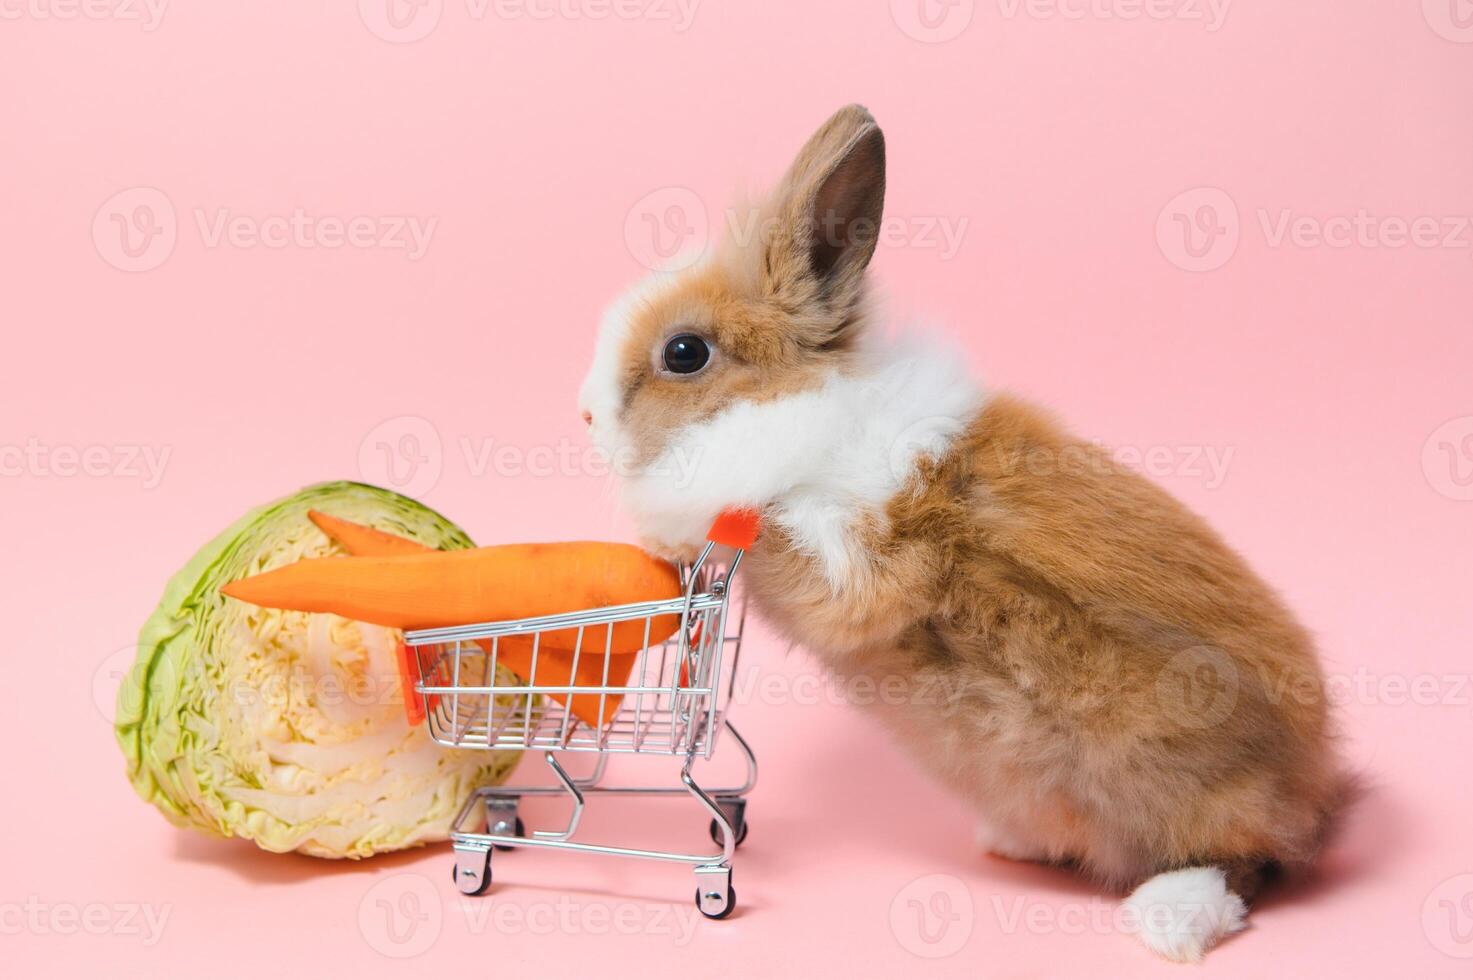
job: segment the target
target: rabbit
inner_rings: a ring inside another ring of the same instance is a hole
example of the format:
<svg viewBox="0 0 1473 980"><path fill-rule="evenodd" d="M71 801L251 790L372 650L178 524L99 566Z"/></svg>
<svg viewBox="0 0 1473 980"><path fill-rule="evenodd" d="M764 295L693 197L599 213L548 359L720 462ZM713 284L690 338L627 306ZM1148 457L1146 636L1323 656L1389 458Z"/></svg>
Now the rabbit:
<svg viewBox="0 0 1473 980"><path fill-rule="evenodd" d="M976 808L982 845L1002 857L1067 865L1128 896L1117 920L1168 960L1191 961L1246 923L1247 906L1270 877L1311 864L1353 784L1338 759L1313 642L1272 590L1199 518L1149 480L1115 463L1108 450L1070 435L1049 414L1011 395L984 391L968 374L963 357L936 339L884 331L867 271L881 228L886 175L885 138L868 110L854 104L838 111L808 140L771 196L694 265L649 276L609 308L601 323L579 404L594 443L620 461L620 495L646 545L669 557L689 557L720 510L740 506L760 511L763 531L742 565L748 593L768 623L835 673L904 688L910 696L869 698L869 704L922 765Z"/></svg>

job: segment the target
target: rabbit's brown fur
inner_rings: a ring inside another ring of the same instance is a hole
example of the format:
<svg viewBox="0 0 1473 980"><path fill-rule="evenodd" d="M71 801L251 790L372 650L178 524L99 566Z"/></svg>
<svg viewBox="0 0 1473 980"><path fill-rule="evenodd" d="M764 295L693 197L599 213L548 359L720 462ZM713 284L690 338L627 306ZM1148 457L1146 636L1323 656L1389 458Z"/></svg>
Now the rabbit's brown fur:
<svg viewBox="0 0 1473 980"><path fill-rule="evenodd" d="M748 577L762 608L785 632L850 676L864 674L934 695L934 712L878 708L891 715L933 769L978 801L997 828L1049 860L1072 861L1116 886L1129 886L1162 870L1200 864L1302 864L1312 856L1343 786L1330 749L1318 668L1309 639L1276 598L1206 524L1144 478L1116 466L1103 449L1069 438L1044 414L1013 398L994 397L952 453L927 465L888 508L887 521L866 530L873 563L852 585L836 593L811 560L777 533L763 538L749 556ZM1197 679L1181 670L1203 665L1235 676L1204 679L1228 685L1235 703L1223 718L1193 719L1191 695L1172 686Z"/></svg>
<svg viewBox="0 0 1473 980"><path fill-rule="evenodd" d="M1347 786L1333 753L1319 667L1309 638L1274 594L1205 523L1148 480L1115 464L1106 451L1068 435L1043 413L1009 396L982 397L953 354L874 345L865 271L879 228L885 176L883 136L866 110L852 105L817 131L759 215L760 236L725 242L706 262L648 284L609 312L582 399L597 442L633 454L624 492L648 544L672 555L688 554L720 508L738 505L762 509L764 529L743 574L765 616L828 667L888 695L868 699L926 766L977 808L991 849L1010 856L1069 863L1116 887L1138 886L1126 906L1171 913L1141 933L1153 950L1189 960L1243 924L1244 909L1268 869L1310 862ZM661 355L668 341L693 336L710 347L710 360L690 374L674 371Z"/></svg>

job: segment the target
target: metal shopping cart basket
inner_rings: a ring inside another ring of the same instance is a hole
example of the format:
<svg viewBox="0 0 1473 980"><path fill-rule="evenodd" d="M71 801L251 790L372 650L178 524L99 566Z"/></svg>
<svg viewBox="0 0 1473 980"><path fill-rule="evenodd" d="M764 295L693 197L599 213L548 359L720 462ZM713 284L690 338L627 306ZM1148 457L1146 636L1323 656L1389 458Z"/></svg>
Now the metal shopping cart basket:
<svg viewBox="0 0 1473 980"><path fill-rule="evenodd" d="M415 695L405 699L412 717L421 715L433 740L446 747L494 750L542 750L557 785L481 787L471 794L450 828L455 852L454 881L464 894L479 895L490 886L492 849L535 847L690 864L697 874L696 905L708 918L723 919L735 908L731 861L747 833L746 796L756 783L756 761L751 749L724 715L741 645L745 602L733 603L733 585L742 557L758 532L755 514L722 514L695 562L680 569L684 595L667 600L584 610L546 617L406 632L404 652ZM721 850L707 854L629 848L574 839L588 798L596 796L688 795L693 796L710 816L710 834ZM602 783L609 758L616 753L683 758L679 787L613 786ZM691 773L696 759L710 759L723 733L738 747L746 762L746 779L738 786L703 788ZM571 797L571 814L565 829L526 831L518 810L521 797L563 795ZM591 775L572 778L557 758L560 753L598 753ZM644 644L632 655L615 650L615 628L643 628ZM529 683L503 669L515 649L530 666ZM660 623L679 616L679 627L664 641L652 642ZM546 638L554 632L577 640L561 654ZM542 683L543 666L561 658L554 684Z"/></svg>

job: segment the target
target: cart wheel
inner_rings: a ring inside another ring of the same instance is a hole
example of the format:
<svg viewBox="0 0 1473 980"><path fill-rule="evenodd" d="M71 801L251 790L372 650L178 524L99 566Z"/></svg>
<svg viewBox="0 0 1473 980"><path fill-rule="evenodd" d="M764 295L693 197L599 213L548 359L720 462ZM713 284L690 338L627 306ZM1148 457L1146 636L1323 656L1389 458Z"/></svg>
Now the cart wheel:
<svg viewBox="0 0 1473 980"><path fill-rule="evenodd" d="M721 920L727 918L736 907L736 894L734 888L727 886L725 893L725 905L713 911L708 904L703 901L702 889L698 886L695 895L695 899L698 910L707 918L715 920ZM719 897L713 900L719 900Z"/></svg>
<svg viewBox="0 0 1473 980"><path fill-rule="evenodd" d="M735 846L740 847L747 837L750 823L743 819L735 828ZM718 845L722 844L722 835L719 823L713 818L710 823L709 830L712 840Z"/></svg>
<svg viewBox="0 0 1473 980"><path fill-rule="evenodd" d="M491 851L457 851L455 864L452 868L452 879L462 893L469 896L478 896L484 894L490 886L492 881L491 864Z"/></svg>
<svg viewBox="0 0 1473 980"><path fill-rule="evenodd" d="M524 823L521 817L517 816L514 822L514 835L518 837L525 837L526 835ZM493 844L492 846L497 850L504 851L515 850L517 846L506 844Z"/></svg>

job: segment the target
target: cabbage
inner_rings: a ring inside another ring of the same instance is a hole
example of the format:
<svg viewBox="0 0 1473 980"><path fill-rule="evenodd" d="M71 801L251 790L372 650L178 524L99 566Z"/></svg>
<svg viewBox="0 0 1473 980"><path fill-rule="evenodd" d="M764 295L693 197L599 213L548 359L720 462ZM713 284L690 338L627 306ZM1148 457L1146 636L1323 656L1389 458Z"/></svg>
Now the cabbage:
<svg viewBox="0 0 1473 980"><path fill-rule="evenodd" d="M140 633L138 656L119 693L115 730L134 789L176 825L252 840L269 851L297 851L321 857L361 857L446 838L452 818L474 787L503 782L517 762L517 753L442 749L405 720L395 654L400 632L333 616L267 609L222 597L219 585L304 558L342 553L306 516L312 508L448 550L473 546L464 532L435 512L397 493L361 484L340 482L313 486L247 514L202 549L167 585L163 599Z"/></svg>

